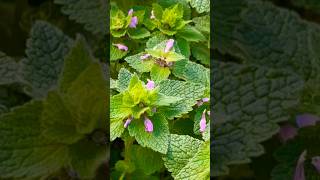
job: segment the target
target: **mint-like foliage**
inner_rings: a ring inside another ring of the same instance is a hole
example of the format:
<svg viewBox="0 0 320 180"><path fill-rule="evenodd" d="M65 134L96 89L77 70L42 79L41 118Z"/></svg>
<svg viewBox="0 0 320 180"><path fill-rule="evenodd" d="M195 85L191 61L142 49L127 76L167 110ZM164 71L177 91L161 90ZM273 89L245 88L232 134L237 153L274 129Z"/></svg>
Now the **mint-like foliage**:
<svg viewBox="0 0 320 180"><path fill-rule="evenodd" d="M160 177L179 179L193 179L206 180L210 178L210 112L210 73L209 46L210 33L209 6L208 1L179 1L175 0L165 1L129 1L112 1L110 15L111 51L111 72L110 127L111 152L120 152L119 156L111 154L111 178L116 179L156 179ZM200 108L205 114L204 118L194 118L194 113L199 112ZM192 47L200 47L196 49Z"/></svg>

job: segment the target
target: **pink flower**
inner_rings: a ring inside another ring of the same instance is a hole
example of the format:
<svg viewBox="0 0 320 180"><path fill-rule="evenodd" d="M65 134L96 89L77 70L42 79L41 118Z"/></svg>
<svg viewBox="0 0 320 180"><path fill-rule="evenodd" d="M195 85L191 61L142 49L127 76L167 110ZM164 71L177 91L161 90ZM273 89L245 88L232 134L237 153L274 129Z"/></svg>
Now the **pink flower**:
<svg viewBox="0 0 320 180"><path fill-rule="evenodd" d="M154 11L152 9L150 19L155 19L156 18L154 14Z"/></svg>
<svg viewBox="0 0 320 180"><path fill-rule="evenodd" d="M289 140L294 138L297 134L297 129L293 126L289 124L287 124L282 126L281 127L279 133L279 138L280 138L282 142L287 142Z"/></svg>
<svg viewBox="0 0 320 180"><path fill-rule="evenodd" d="M137 24L138 24L138 20L137 16L135 16L131 18L131 21L129 25L130 28L136 28Z"/></svg>
<svg viewBox="0 0 320 180"><path fill-rule="evenodd" d="M310 114L301 114L303 115L298 115L296 118L296 122L299 128L307 127L308 126L312 126L316 125L317 121L319 121L320 118L317 116Z"/></svg>
<svg viewBox="0 0 320 180"><path fill-rule="evenodd" d="M203 98L202 100L203 102L207 102L211 99L207 98Z"/></svg>
<svg viewBox="0 0 320 180"><path fill-rule="evenodd" d="M146 117L145 116L144 124L146 133L147 132L153 132L153 124L151 120Z"/></svg>
<svg viewBox="0 0 320 180"><path fill-rule="evenodd" d="M316 156L312 158L312 163L317 170L319 174L320 172L320 156Z"/></svg>
<svg viewBox="0 0 320 180"><path fill-rule="evenodd" d="M153 90L155 88L155 84L154 81L148 79L148 83L146 84L146 88L149 90Z"/></svg>
<svg viewBox="0 0 320 180"><path fill-rule="evenodd" d="M128 47L122 44L114 44L114 46L116 46L119 50L128 51Z"/></svg>
<svg viewBox="0 0 320 180"><path fill-rule="evenodd" d="M174 40L173 39L169 39L166 44L166 46L164 51L165 53L169 52L172 48L174 44Z"/></svg>
<svg viewBox="0 0 320 180"><path fill-rule="evenodd" d="M295 171L294 178L293 180L305 180L304 166L305 158L305 157L307 153L306 149L305 151L302 152L297 162L297 163Z"/></svg>
<svg viewBox="0 0 320 180"><path fill-rule="evenodd" d="M200 132L203 133L205 131L206 127L206 110L204 110L202 114L202 116L200 122Z"/></svg>
<svg viewBox="0 0 320 180"><path fill-rule="evenodd" d="M127 128L128 126L131 122L133 118L132 117L131 115L126 121L124 124L124 128Z"/></svg>
<svg viewBox="0 0 320 180"><path fill-rule="evenodd" d="M128 12L129 17L131 15L133 15L133 11L134 13L133 9L130 9Z"/></svg>
<svg viewBox="0 0 320 180"><path fill-rule="evenodd" d="M141 56L140 59L143 60L147 59L152 55L148 54L145 54Z"/></svg>
<svg viewBox="0 0 320 180"><path fill-rule="evenodd" d="M198 107L202 105L203 105L204 102L207 102L211 99L207 98L202 98L201 100L197 101L197 105Z"/></svg>

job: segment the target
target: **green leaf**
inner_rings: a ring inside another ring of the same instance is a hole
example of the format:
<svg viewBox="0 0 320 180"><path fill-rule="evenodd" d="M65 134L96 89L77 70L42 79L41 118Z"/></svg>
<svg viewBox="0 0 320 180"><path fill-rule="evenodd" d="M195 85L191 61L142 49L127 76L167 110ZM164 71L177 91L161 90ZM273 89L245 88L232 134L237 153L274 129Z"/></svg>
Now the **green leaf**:
<svg viewBox="0 0 320 180"><path fill-rule="evenodd" d="M71 159L70 163L71 169L75 171L78 176L82 179L91 179L96 177L96 172L98 168L103 162L107 160L107 148L103 145L98 145L91 141L85 139L69 147L70 159Z"/></svg>
<svg viewBox="0 0 320 180"><path fill-rule="evenodd" d="M71 0L55 0L54 3L61 5L62 5L61 12L69 16L70 19L76 21L76 22L84 25L85 29L90 31L95 34L103 34L103 35L107 33L107 25L108 13L106 13L108 9L107 8L107 1L93 0L81 0L77 1Z"/></svg>
<svg viewBox="0 0 320 180"><path fill-rule="evenodd" d="M126 51L120 50L112 45L110 47L110 59L111 61L115 61L121 59L128 54L128 51Z"/></svg>
<svg viewBox="0 0 320 180"><path fill-rule="evenodd" d="M116 138L121 136L125 129L124 127L124 123L122 119L114 119L114 118L110 120L110 141L112 141L116 139Z"/></svg>
<svg viewBox="0 0 320 180"><path fill-rule="evenodd" d="M154 61L151 59L149 59L141 60L141 56L145 54L144 53L141 53L131 56L125 58L125 59L129 64L131 67L135 69L139 72L150 72L151 69L154 64Z"/></svg>
<svg viewBox="0 0 320 180"><path fill-rule="evenodd" d="M98 126L98 122L100 119L104 119L107 112L107 100L106 102L108 96L107 91L107 83L102 72L102 68L99 63L93 63L85 69L71 85L67 92L65 97L68 108L71 109L72 116L76 118L76 127L78 132L85 134L92 132L92 130Z"/></svg>
<svg viewBox="0 0 320 180"><path fill-rule="evenodd" d="M186 26L185 28L179 31L178 36L182 38L188 40L186 41L195 42L205 41L207 40L205 36L199 31L195 28L191 26Z"/></svg>
<svg viewBox="0 0 320 180"><path fill-rule="evenodd" d="M190 46L188 42L189 41L187 41L184 39L177 39L177 43L178 49L179 49L181 54L187 59L189 58L191 53L190 50Z"/></svg>
<svg viewBox="0 0 320 180"><path fill-rule="evenodd" d="M125 68L121 68L119 71L118 77L117 86L120 92L121 92L125 91L128 87L131 79L132 78L132 74L126 69Z"/></svg>
<svg viewBox="0 0 320 180"><path fill-rule="evenodd" d="M131 110L129 106L125 106L123 102L123 94L117 94L119 95L112 96L110 102L110 118L113 119L123 119L131 114Z"/></svg>
<svg viewBox="0 0 320 180"><path fill-rule="evenodd" d="M148 147L154 150L163 154L167 153L169 138L169 130L168 125L166 120L163 116L159 114L155 114L154 116L148 118L152 121L153 125L153 132L146 132L145 129L143 120L139 119L134 119L128 127L128 128L130 136L134 136L136 140L140 145L144 147Z"/></svg>
<svg viewBox="0 0 320 180"><path fill-rule="evenodd" d="M205 16L196 17L191 20L195 23L195 28L198 29L198 30L209 34L210 32L210 17L209 15L205 15Z"/></svg>
<svg viewBox="0 0 320 180"><path fill-rule="evenodd" d="M66 146L60 143L47 139L42 135L40 118L43 107L41 101L33 101L14 109L10 112L0 116L0 134L2 138L0 138L0 147L1 151L0 158L0 178L31 178L38 179L43 176L56 172L66 165L68 161L68 152Z"/></svg>
<svg viewBox="0 0 320 180"><path fill-rule="evenodd" d="M185 99L193 103L194 102L202 96L204 91L204 86L201 84L194 83L181 81L173 80L164 80L159 83L159 92L165 95L170 96L181 97L179 98Z"/></svg>
<svg viewBox="0 0 320 180"><path fill-rule="evenodd" d="M30 37L27 41L27 47L26 52L27 58L21 60L21 70L23 81L29 86L26 90L28 94L35 98L40 98L45 96L49 90L56 86L58 79L63 67L63 62L65 54L66 55L70 48L72 41L70 38L65 35L60 30L44 21L38 21L32 26Z"/></svg>
<svg viewBox="0 0 320 180"><path fill-rule="evenodd" d="M15 83L20 81L19 78L20 73L19 70L19 65L13 58L9 57L4 53L0 51L0 85L6 84L10 84Z"/></svg>
<svg viewBox="0 0 320 180"><path fill-rule="evenodd" d="M279 131L278 123L290 119L288 109L296 106L299 93L303 86L303 82L300 77L289 71L281 70L267 69L263 67L251 65L240 65L232 63L215 63L212 65L215 76L214 97L212 100L214 102L215 116L212 127L214 127L213 132L214 141L213 152L217 156L213 156L212 163L212 170L213 176L217 176L228 173L227 165L236 164L242 164L250 162L250 157L256 157L260 155L264 152L261 142L271 137Z"/></svg>
<svg viewBox="0 0 320 180"><path fill-rule="evenodd" d="M59 87L61 92L66 92L70 87L72 82L77 79L80 74L93 62L93 58L89 50L83 37L79 36L78 35L76 42L74 43L72 48L65 58L63 70L62 75L59 82Z"/></svg>
<svg viewBox="0 0 320 180"><path fill-rule="evenodd" d="M128 32L129 37L133 39L142 39L150 36L151 35L149 31L147 29L143 28L132 28L134 29L129 29Z"/></svg>
<svg viewBox="0 0 320 180"><path fill-rule="evenodd" d="M163 15L163 10L161 6L159 4L153 3L152 5L152 9L154 12L155 17L159 19L161 19Z"/></svg>
<svg viewBox="0 0 320 180"><path fill-rule="evenodd" d="M43 135L47 138L57 142L60 142L66 144L71 144L76 142L84 136L76 130L76 121L72 115L68 108L65 104L64 99L60 94L54 91L49 93L47 98L43 103L43 110L41 118L41 125L43 129Z"/></svg>
<svg viewBox="0 0 320 180"><path fill-rule="evenodd" d="M169 68L167 67L160 67L159 65L155 64L152 68L150 74L152 80L156 82L159 82L168 78L170 74L171 73Z"/></svg>
<svg viewBox="0 0 320 180"><path fill-rule="evenodd" d="M210 151L209 142L204 142L186 135L178 135L172 134L170 138L170 143L167 155L164 159L165 165L172 174L175 179L197 179L206 180L210 178Z"/></svg>
<svg viewBox="0 0 320 180"><path fill-rule="evenodd" d="M139 170L143 172L144 174L149 175L153 174L154 172L158 171L163 167L163 163L162 158L160 153L150 150L152 149L144 148L142 147L137 145L133 145L130 149L130 154L131 160L135 165L136 170Z"/></svg>
<svg viewBox="0 0 320 180"><path fill-rule="evenodd" d="M158 97L157 102L153 105L160 106L169 106L169 105L177 102L181 100L182 98L171 96L166 96L160 93L158 93Z"/></svg>
<svg viewBox="0 0 320 180"><path fill-rule="evenodd" d="M210 12L210 0L190 0L190 3L192 7L196 9L198 13Z"/></svg>
<svg viewBox="0 0 320 180"><path fill-rule="evenodd" d="M146 47L147 49L151 49L158 45L159 44L167 40L166 36L161 33L156 33L158 34L152 34L152 37L148 39L147 44L146 42Z"/></svg>
<svg viewBox="0 0 320 180"><path fill-rule="evenodd" d="M191 49L192 49L192 54L198 61L199 59L201 63L205 65L210 65L210 49L206 46L208 45L202 44L197 44L193 45Z"/></svg>

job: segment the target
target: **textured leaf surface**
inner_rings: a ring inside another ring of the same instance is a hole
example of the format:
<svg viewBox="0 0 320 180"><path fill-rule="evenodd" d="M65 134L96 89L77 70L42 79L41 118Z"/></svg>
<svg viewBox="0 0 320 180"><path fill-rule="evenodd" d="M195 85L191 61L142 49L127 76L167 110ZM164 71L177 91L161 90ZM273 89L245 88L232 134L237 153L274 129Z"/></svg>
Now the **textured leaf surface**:
<svg viewBox="0 0 320 180"><path fill-rule="evenodd" d="M142 146L144 147L148 147L154 150L163 154L167 152L169 140L169 129L167 121L163 116L159 114L156 114L150 118L153 124L153 132L150 133L145 131L143 120L139 119L134 119L128 127L129 133L130 135L135 137L136 141Z"/></svg>
<svg viewBox="0 0 320 180"><path fill-rule="evenodd" d="M210 173L210 153L209 142L204 142L186 135L178 135L172 134L170 137L170 143L167 155L164 159L165 165L172 174L175 179L198 179L200 180L209 179Z"/></svg>
<svg viewBox="0 0 320 180"><path fill-rule="evenodd" d="M319 63L317 59L319 56L318 45L320 28L301 19L296 13L277 7L269 2L251 1L242 0L238 1L227 0L223 2L217 2L215 10L215 19L214 23L215 27L222 27L216 29L216 34L213 36L218 38L214 40L215 47L224 53L229 53L240 58L243 62L257 64L273 68L281 69L285 67L297 73L306 79L308 79L316 75L319 68ZM229 9L232 5L233 9Z"/></svg>
<svg viewBox="0 0 320 180"><path fill-rule="evenodd" d="M132 74L126 69L125 68L121 68L119 71L118 77L117 86L120 92L121 92L125 91L128 87L131 79L132 78Z"/></svg>
<svg viewBox="0 0 320 180"><path fill-rule="evenodd" d="M55 0L54 2L57 4L62 5L61 11L65 14L68 15L70 19L74 20L79 23L84 24L85 29L86 29L96 34L99 33L104 35L107 31L107 24L108 16L107 5L108 1L100 0Z"/></svg>
<svg viewBox="0 0 320 180"><path fill-rule="evenodd" d="M5 84L9 84L14 83L19 81L19 65L14 59L9 57L4 53L0 51L0 85Z"/></svg>
<svg viewBox="0 0 320 180"><path fill-rule="evenodd" d="M286 110L291 107L297 105L297 94L301 89L303 82L298 76L287 71L283 71L268 70L261 67L240 65L229 63L213 63L215 78L213 103L214 101L215 117L213 135L214 139L212 143L214 155L212 161L212 171L214 176L228 173L227 165L232 164L249 163L251 157L257 156L263 154L263 148L259 143L273 136L279 129L277 123L283 121L288 120L289 116Z"/></svg>
<svg viewBox="0 0 320 180"><path fill-rule="evenodd" d="M0 146L1 151L0 158L0 176L4 178L8 178L10 177L21 178L25 176L35 178L47 175L58 170L64 166L68 160L68 153L66 147L60 143L54 142L42 136L40 122L39 122L42 109L42 103L38 101L33 101L15 109L9 113L1 115L0 120L0 135L1 133Z"/></svg>
<svg viewBox="0 0 320 180"><path fill-rule="evenodd" d="M150 72L151 68L153 67L154 61L150 59L142 60L141 61L141 56L145 55L143 54L145 53L141 53L131 56L125 58L125 59L129 64L131 67L135 69L139 72Z"/></svg>
<svg viewBox="0 0 320 180"><path fill-rule="evenodd" d="M121 59L125 56L126 56L128 52L126 51L119 50L119 49L114 46L110 46L110 60L113 61Z"/></svg>
<svg viewBox="0 0 320 180"><path fill-rule="evenodd" d="M210 0L190 0L190 2L191 6L195 8L199 13L208 12L210 12Z"/></svg>
<svg viewBox="0 0 320 180"><path fill-rule="evenodd" d="M70 47L72 41L58 29L51 25L46 22L41 21L37 21L32 28L30 37L27 42L27 47L26 52L27 58L23 59L21 63L22 73L22 77L29 86L27 92L33 97L39 98L45 96L48 91L52 88L56 86L59 76L62 70L64 57L67 53Z"/></svg>

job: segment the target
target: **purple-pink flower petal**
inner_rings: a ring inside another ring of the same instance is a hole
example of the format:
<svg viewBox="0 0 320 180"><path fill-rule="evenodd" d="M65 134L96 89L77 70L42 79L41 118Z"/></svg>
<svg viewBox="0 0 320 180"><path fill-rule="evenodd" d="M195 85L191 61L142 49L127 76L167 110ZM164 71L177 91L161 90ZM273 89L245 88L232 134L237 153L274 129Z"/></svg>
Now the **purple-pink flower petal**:
<svg viewBox="0 0 320 180"><path fill-rule="evenodd" d="M312 158L312 163L317 170L318 173L320 173L320 156L316 156Z"/></svg>
<svg viewBox="0 0 320 180"><path fill-rule="evenodd" d="M125 127L126 129L131 122L133 118L131 116L125 121L124 125L124 129Z"/></svg>
<svg viewBox="0 0 320 180"><path fill-rule="evenodd" d="M211 99L207 98L202 98L203 103L204 102L207 102Z"/></svg>
<svg viewBox="0 0 320 180"><path fill-rule="evenodd" d="M206 110L204 110L202 114L202 116L200 122L200 132L203 133L205 131L206 127Z"/></svg>
<svg viewBox="0 0 320 180"><path fill-rule="evenodd" d="M153 124L151 120L146 117L145 116L144 124L146 133L147 132L153 132Z"/></svg>
<svg viewBox="0 0 320 180"><path fill-rule="evenodd" d="M297 129L293 126L289 124L284 124L286 125L281 126L279 133L279 137L282 142L287 142L289 140L294 138L297 134Z"/></svg>
<svg viewBox="0 0 320 180"><path fill-rule="evenodd" d="M128 51L128 47L122 44L114 44L114 46L116 46L119 50Z"/></svg>
<svg viewBox="0 0 320 180"><path fill-rule="evenodd" d="M129 25L130 28L136 28L137 24L138 24L138 20L137 16L135 16L131 18L131 21Z"/></svg>
<svg viewBox="0 0 320 180"><path fill-rule="evenodd" d="M298 115L296 118L296 122L299 128L307 127L308 126L312 126L316 125L317 121L319 121L319 117L315 115L311 114L301 114L303 115Z"/></svg>
<svg viewBox="0 0 320 180"><path fill-rule="evenodd" d="M165 53L169 52L172 48L174 44L174 40L173 39L169 39L166 44L166 46L164 51Z"/></svg>
<svg viewBox="0 0 320 180"><path fill-rule="evenodd" d="M305 159L307 152L306 150L302 152L297 162L297 164L295 170L294 179L292 180L305 180L304 165Z"/></svg>
<svg viewBox="0 0 320 180"><path fill-rule="evenodd" d="M146 88L149 90L153 90L155 88L155 84L154 81L148 79L148 83L146 84Z"/></svg>
<svg viewBox="0 0 320 180"><path fill-rule="evenodd" d="M133 9L131 9L128 11L128 15L133 15L133 11L134 13Z"/></svg>
<svg viewBox="0 0 320 180"><path fill-rule="evenodd" d="M143 60L147 59L152 55L148 54L145 54L141 56L140 59Z"/></svg>

